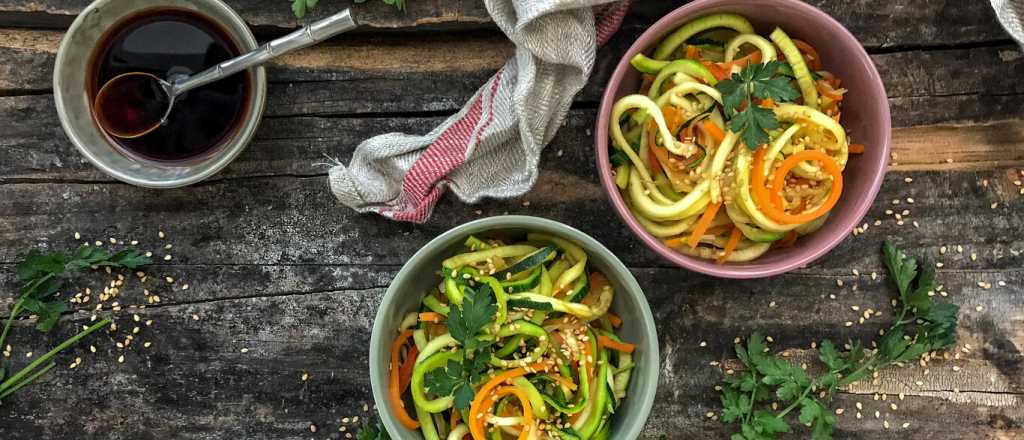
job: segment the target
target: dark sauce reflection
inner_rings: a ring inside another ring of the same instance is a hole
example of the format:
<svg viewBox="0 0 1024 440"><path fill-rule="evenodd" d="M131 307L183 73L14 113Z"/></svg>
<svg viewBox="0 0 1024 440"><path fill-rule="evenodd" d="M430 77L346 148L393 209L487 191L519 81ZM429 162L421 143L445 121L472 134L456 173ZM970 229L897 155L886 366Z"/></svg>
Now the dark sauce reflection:
<svg viewBox="0 0 1024 440"><path fill-rule="evenodd" d="M98 90L110 79L127 72L142 72L165 78L172 74L193 74L240 54L239 49L222 29L208 19L190 11L175 9L158 9L144 11L127 18L108 31L92 61L89 84L90 99L94 99ZM150 160L174 162L198 158L211 153L241 125L246 113L250 84L249 73L243 72L203 86L178 97L166 124L143 136L131 139L111 138L129 152ZM104 112L118 112L115 107Z"/></svg>

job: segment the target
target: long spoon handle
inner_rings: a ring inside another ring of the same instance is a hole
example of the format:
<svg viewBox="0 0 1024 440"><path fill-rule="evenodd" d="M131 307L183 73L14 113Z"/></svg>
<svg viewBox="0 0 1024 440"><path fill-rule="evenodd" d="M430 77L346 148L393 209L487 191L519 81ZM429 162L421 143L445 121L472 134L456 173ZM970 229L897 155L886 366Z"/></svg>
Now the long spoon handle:
<svg viewBox="0 0 1024 440"><path fill-rule="evenodd" d="M287 35L267 43L255 50L223 62L192 76L183 78L173 82L171 92L172 96L176 96L187 91L218 80L261 64L289 52L306 47L325 40L335 35L355 28L357 25L348 8L338 13L305 26Z"/></svg>

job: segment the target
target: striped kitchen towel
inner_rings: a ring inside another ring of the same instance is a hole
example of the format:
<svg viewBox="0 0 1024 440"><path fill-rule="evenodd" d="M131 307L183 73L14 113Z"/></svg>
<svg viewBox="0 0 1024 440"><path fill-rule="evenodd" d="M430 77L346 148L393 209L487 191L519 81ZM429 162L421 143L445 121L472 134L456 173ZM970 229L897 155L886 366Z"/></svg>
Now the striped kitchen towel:
<svg viewBox="0 0 1024 440"><path fill-rule="evenodd" d="M565 119L574 96L586 83L593 67L597 47L605 43L618 28L629 6L630 0L484 0L494 21L516 46L515 54L469 101L459 112L424 136L390 133L366 140L357 147L348 166L337 164L329 170L329 185L335 196L344 204L360 212L375 212L395 220L421 223L426 221L445 188L450 188L463 202L474 203L486 197L509 198L525 194L536 182L541 151L551 140Z"/></svg>
<svg viewBox="0 0 1024 440"><path fill-rule="evenodd" d="M1024 0L991 0L992 5L996 12L997 17L1002 25L1006 30L1019 44L1024 45Z"/></svg>

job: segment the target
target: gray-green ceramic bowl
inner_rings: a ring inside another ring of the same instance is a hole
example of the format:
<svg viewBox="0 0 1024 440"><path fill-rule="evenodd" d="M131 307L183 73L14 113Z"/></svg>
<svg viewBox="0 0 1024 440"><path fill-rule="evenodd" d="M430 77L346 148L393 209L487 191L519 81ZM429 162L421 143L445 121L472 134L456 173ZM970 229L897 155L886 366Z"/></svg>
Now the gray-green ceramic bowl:
<svg viewBox="0 0 1024 440"><path fill-rule="evenodd" d="M569 226L547 219L525 216L500 216L473 221L455 228L439 236L420 249L401 269L389 287L378 310L372 331L369 356L371 381L374 399L382 422L392 438L408 440L422 438L419 432L410 431L399 423L388 402L387 390L390 342L397 336L397 329L403 316L417 309L424 293L440 281L438 274L442 260L456 252L467 236L473 234L486 236L495 232L518 234L529 232L542 232L568 239L582 247L588 254L592 267L604 273L615 289L616 294L611 308L624 322L618 333L624 340L637 344L637 350L634 354L637 366L632 376L627 395L613 419L611 438L617 440L631 440L637 438L643 429L654 401L658 380L659 346L653 317L642 290L633 276L622 262L604 246L589 236Z"/></svg>

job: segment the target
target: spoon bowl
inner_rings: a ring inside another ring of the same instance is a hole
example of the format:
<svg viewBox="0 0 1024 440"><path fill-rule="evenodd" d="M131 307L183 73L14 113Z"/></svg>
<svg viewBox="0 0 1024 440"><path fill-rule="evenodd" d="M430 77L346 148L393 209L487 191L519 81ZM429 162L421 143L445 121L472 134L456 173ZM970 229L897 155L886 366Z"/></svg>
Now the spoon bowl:
<svg viewBox="0 0 1024 440"><path fill-rule="evenodd" d="M113 136L126 139L138 138L147 134L158 128L167 118L170 113L174 99L170 83L151 74L142 72L130 72L116 76L109 81L98 91L93 105L98 122L105 131Z"/></svg>

